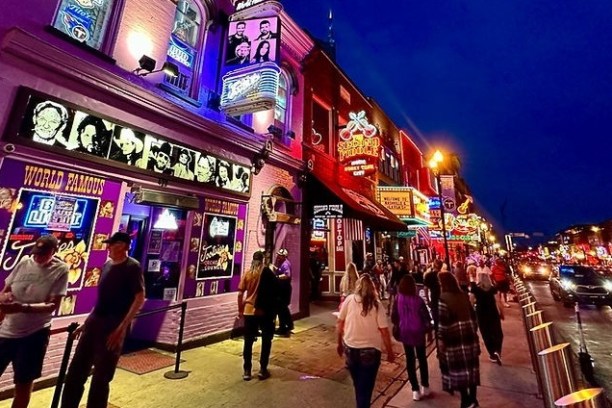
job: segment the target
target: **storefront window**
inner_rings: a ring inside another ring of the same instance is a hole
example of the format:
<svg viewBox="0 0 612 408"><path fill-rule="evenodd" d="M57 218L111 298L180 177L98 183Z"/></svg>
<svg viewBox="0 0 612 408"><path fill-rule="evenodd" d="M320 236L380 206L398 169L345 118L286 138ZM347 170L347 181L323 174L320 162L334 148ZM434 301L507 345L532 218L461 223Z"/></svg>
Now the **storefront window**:
<svg viewBox="0 0 612 408"><path fill-rule="evenodd" d="M170 38L167 56L169 62L176 64L179 69L178 76L175 77L167 75L164 78L164 83L174 89L185 94L190 94L195 73L197 53L200 42L200 28L202 24L201 14L195 3L191 0L177 0L177 5L173 30Z"/></svg>
<svg viewBox="0 0 612 408"><path fill-rule="evenodd" d="M57 29L75 39L93 48L100 50L102 46L113 4L113 0L62 0L54 20L53 26Z"/></svg>
<svg viewBox="0 0 612 408"><path fill-rule="evenodd" d="M329 153L330 136L329 138L330 130L330 111L320 104L316 102L313 102L312 107L312 133L310 138L310 142L313 147L325 153Z"/></svg>

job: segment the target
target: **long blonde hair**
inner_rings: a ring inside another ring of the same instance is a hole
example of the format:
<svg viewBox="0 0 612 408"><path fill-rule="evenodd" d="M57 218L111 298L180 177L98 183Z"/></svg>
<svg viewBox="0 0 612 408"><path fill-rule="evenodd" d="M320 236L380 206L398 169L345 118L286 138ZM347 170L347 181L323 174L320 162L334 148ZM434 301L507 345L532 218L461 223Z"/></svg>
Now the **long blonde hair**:
<svg viewBox="0 0 612 408"><path fill-rule="evenodd" d="M249 270L248 273L258 274L261 273L262 269L263 269L264 265L262 260L253 260L252 262Z"/></svg>
<svg viewBox="0 0 612 408"><path fill-rule="evenodd" d="M477 275L477 285L485 291L490 289L493 285L491 278L489 274L485 272L479 272Z"/></svg>
<svg viewBox="0 0 612 408"><path fill-rule="evenodd" d="M357 295L361 298L362 308L361 315L365 317L374 307L378 311L379 304L378 301L378 295L376 289L372 280L370 276L364 273L359 279L356 286L355 293Z"/></svg>

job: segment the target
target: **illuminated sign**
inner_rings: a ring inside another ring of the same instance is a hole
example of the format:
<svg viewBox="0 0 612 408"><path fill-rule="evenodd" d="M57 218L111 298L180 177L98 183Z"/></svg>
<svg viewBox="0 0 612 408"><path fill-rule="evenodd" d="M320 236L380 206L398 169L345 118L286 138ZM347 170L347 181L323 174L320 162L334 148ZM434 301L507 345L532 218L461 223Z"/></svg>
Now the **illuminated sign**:
<svg viewBox="0 0 612 408"><path fill-rule="evenodd" d="M234 3L235 10L238 12L258 5L265 2L267 0L235 0Z"/></svg>
<svg viewBox="0 0 612 408"><path fill-rule="evenodd" d="M399 188L390 189L378 188L378 200L382 206L386 208L400 218L405 218L412 217L410 198L410 189L406 188L398 189Z"/></svg>
<svg viewBox="0 0 612 408"><path fill-rule="evenodd" d="M349 114L350 119L345 128L340 131L340 140L337 147L339 160L344 166L344 170L355 176L367 176L376 173L381 149L380 139L376 136L377 132L377 128L369 123L364 110L357 113L351 112Z"/></svg>
<svg viewBox="0 0 612 408"><path fill-rule="evenodd" d="M343 207L342 203L337 205L314 205L313 210L313 217L316 219L343 218Z"/></svg>
<svg viewBox="0 0 612 408"><path fill-rule="evenodd" d="M223 77L223 89L221 97L220 109L227 114L233 116L265 110L274 108L276 101L276 95L278 87L280 68L274 63L268 62L253 66L239 69L230 72Z"/></svg>
<svg viewBox="0 0 612 408"><path fill-rule="evenodd" d="M23 225L29 228L45 228L56 231L68 231L72 228L81 228L87 207L87 200L71 197L59 195L55 196L45 195L32 195L28 207Z"/></svg>
<svg viewBox="0 0 612 408"><path fill-rule="evenodd" d="M171 37L168 51L167 55L176 61L189 68L193 68L194 57L195 59L194 51L190 47L181 44Z"/></svg>
<svg viewBox="0 0 612 408"><path fill-rule="evenodd" d="M210 238L214 238L219 236L223 237L227 237L229 234L230 225L229 227L229 221L223 221L215 216L210 224L209 231Z"/></svg>

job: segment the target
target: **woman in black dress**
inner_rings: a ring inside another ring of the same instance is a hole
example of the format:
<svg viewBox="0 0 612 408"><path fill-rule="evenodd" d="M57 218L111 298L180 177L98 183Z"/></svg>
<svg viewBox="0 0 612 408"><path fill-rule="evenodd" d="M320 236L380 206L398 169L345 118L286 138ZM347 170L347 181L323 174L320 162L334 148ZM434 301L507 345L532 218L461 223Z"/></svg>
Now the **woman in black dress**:
<svg viewBox="0 0 612 408"><path fill-rule="evenodd" d="M475 304L478 325L486 348L489 354L489 358L491 362L495 362L500 365L502 364L501 355L503 340L503 334L501 322L504 318L503 311L496 296L497 290L493 285L489 274L481 272L477 275L477 283L472 282L471 287L472 300Z"/></svg>

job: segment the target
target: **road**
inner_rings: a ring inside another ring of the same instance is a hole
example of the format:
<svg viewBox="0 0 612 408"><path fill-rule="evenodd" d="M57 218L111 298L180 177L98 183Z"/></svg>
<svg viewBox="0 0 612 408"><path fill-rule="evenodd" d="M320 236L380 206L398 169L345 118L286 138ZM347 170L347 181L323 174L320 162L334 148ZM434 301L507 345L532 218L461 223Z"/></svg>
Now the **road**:
<svg viewBox="0 0 612 408"><path fill-rule="evenodd" d="M600 386L605 387L608 397L612 396L612 350L610 346L612 342L612 309L608 305L598 310L595 306L581 305L580 312L587 348L595 362L595 374ZM561 302L555 302L552 297L547 282L527 282L538 303L539 309L543 310L545 317L545 321L552 321L558 335L557 342L570 342L573 351L577 353L579 349L579 339L574 308L565 308Z"/></svg>

